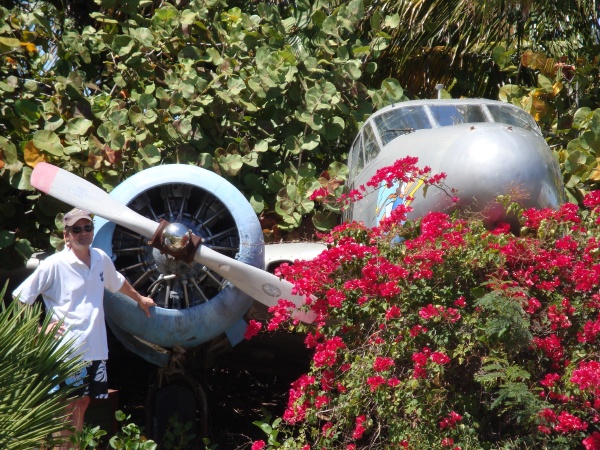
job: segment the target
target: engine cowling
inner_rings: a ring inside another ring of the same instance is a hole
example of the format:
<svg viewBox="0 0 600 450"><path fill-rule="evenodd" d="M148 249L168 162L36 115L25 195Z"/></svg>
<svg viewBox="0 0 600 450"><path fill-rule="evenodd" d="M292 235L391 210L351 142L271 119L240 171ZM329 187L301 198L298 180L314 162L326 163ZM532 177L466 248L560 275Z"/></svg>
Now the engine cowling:
<svg viewBox="0 0 600 450"><path fill-rule="evenodd" d="M94 217L96 232L93 245L104 250L113 258L116 267L138 291L153 297L157 305L150 321L133 300L119 293L105 292L105 309L107 321L116 337L130 350L147 360L160 366L167 364L171 348L178 347L187 349L196 347L226 332L233 344L241 339L245 328L244 315L252 303L250 297L200 264L180 262L150 246L144 237L99 217ZM247 264L260 268L264 268L264 243L261 227L255 212L242 194L230 183L216 174L195 166L174 164L154 167L135 174L115 188L110 195L140 214L153 220L163 219L183 224L204 240L203 244Z"/></svg>

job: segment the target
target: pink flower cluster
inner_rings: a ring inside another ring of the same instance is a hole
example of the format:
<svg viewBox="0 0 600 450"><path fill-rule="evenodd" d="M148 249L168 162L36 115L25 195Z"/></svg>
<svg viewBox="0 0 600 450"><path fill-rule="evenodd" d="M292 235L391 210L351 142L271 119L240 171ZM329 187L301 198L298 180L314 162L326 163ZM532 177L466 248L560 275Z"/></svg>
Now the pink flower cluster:
<svg viewBox="0 0 600 450"><path fill-rule="evenodd" d="M462 420L462 416L454 411L451 411L448 416L444 417L439 423L439 427L442 429L453 429L457 426L455 425Z"/></svg>
<svg viewBox="0 0 600 450"><path fill-rule="evenodd" d="M432 304L428 304L427 306L422 308L419 312L419 314L423 319L427 321L437 317L440 317L452 323L457 321L462 317L457 309L448 307L440 306L433 306Z"/></svg>
<svg viewBox="0 0 600 450"><path fill-rule="evenodd" d="M417 352L412 355L412 359L414 364L413 371L413 378L419 379L427 377L427 373L426 366L428 361L430 360L438 365L443 365L448 364L451 360L445 353L439 352L432 352L428 347L424 347L421 352Z"/></svg>
<svg viewBox="0 0 600 450"><path fill-rule="evenodd" d="M558 433L571 433L579 431L585 431L588 427L588 423L568 412L562 411L558 414L553 410L549 409L545 409L540 412L540 416L550 427L542 425L539 427L539 431L548 435L553 430Z"/></svg>
<svg viewBox="0 0 600 450"><path fill-rule="evenodd" d="M576 383L581 391L587 391L592 393L594 397L594 409L600 409L600 362L596 361L592 361L586 362L584 361L579 363L578 367L573 372L571 378L571 382Z"/></svg>
<svg viewBox="0 0 600 450"><path fill-rule="evenodd" d="M356 440L360 439L363 435L366 430L365 424L367 419L365 415L361 415L356 418L356 421L354 430L352 434L352 438Z"/></svg>

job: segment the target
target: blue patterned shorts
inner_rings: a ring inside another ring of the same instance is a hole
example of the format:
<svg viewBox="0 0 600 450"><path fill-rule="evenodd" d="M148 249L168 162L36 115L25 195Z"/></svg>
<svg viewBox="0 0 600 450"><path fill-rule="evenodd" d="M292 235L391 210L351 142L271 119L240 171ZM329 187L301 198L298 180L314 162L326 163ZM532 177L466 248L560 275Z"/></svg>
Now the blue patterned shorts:
<svg viewBox="0 0 600 450"><path fill-rule="evenodd" d="M108 398L108 383L106 365L106 360L98 360L89 362L78 372L67 378L64 384L66 385L78 387L73 394L79 397L88 396L95 398Z"/></svg>

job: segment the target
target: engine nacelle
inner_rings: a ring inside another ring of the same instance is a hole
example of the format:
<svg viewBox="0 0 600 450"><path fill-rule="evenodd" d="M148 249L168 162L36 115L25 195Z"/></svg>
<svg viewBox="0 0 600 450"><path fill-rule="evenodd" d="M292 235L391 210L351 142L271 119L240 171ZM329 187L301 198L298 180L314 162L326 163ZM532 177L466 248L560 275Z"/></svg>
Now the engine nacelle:
<svg viewBox="0 0 600 450"><path fill-rule="evenodd" d="M226 332L233 344L241 340L246 327L243 317L253 301L250 297L202 265L192 262L188 264L163 253L149 245L146 238L131 231L99 217L94 218L96 233L93 245L104 250L112 257L118 270L123 273L137 290L153 297L157 305L150 321L133 300L119 293L115 294L105 291L105 309L107 321L113 332L125 347L147 360L160 366L167 364L171 348L176 347L187 349L196 347ZM183 224L203 240L204 245L252 266L263 268L265 259L263 234L256 214L247 200L233 185L215 173L191 165L164 165L147 169L129 178L111 192L112 197L142 215L154 220L162 219Z"/></svg>

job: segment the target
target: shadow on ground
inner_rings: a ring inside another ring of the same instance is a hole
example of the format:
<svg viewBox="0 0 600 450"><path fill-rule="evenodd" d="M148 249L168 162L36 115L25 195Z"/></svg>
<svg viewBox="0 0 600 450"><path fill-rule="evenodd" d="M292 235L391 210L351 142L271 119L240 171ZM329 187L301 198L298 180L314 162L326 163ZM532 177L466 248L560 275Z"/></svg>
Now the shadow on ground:
<svg viewBox="0 0 600 450"><path fill-rule="evenodd" d="M310 353L304 348L302 335L264 333L235 347L219 352L218 356L211 359L210 368L200 362L191 365L189 372L200 382L206 395L208 410L206 429L210 443L220 450L249 449L252 441L260 439L266 440L266 435L252 422L265 420L266 415L279 416L284 412L290 384L309 368ZM157 367L125 349L111 334L109 338L110 356L108 366L110 388L118 390L119 408L131 417L131 421L149 431L152 427L152 422L148 422L149 388L155 378Z"/></svg>

